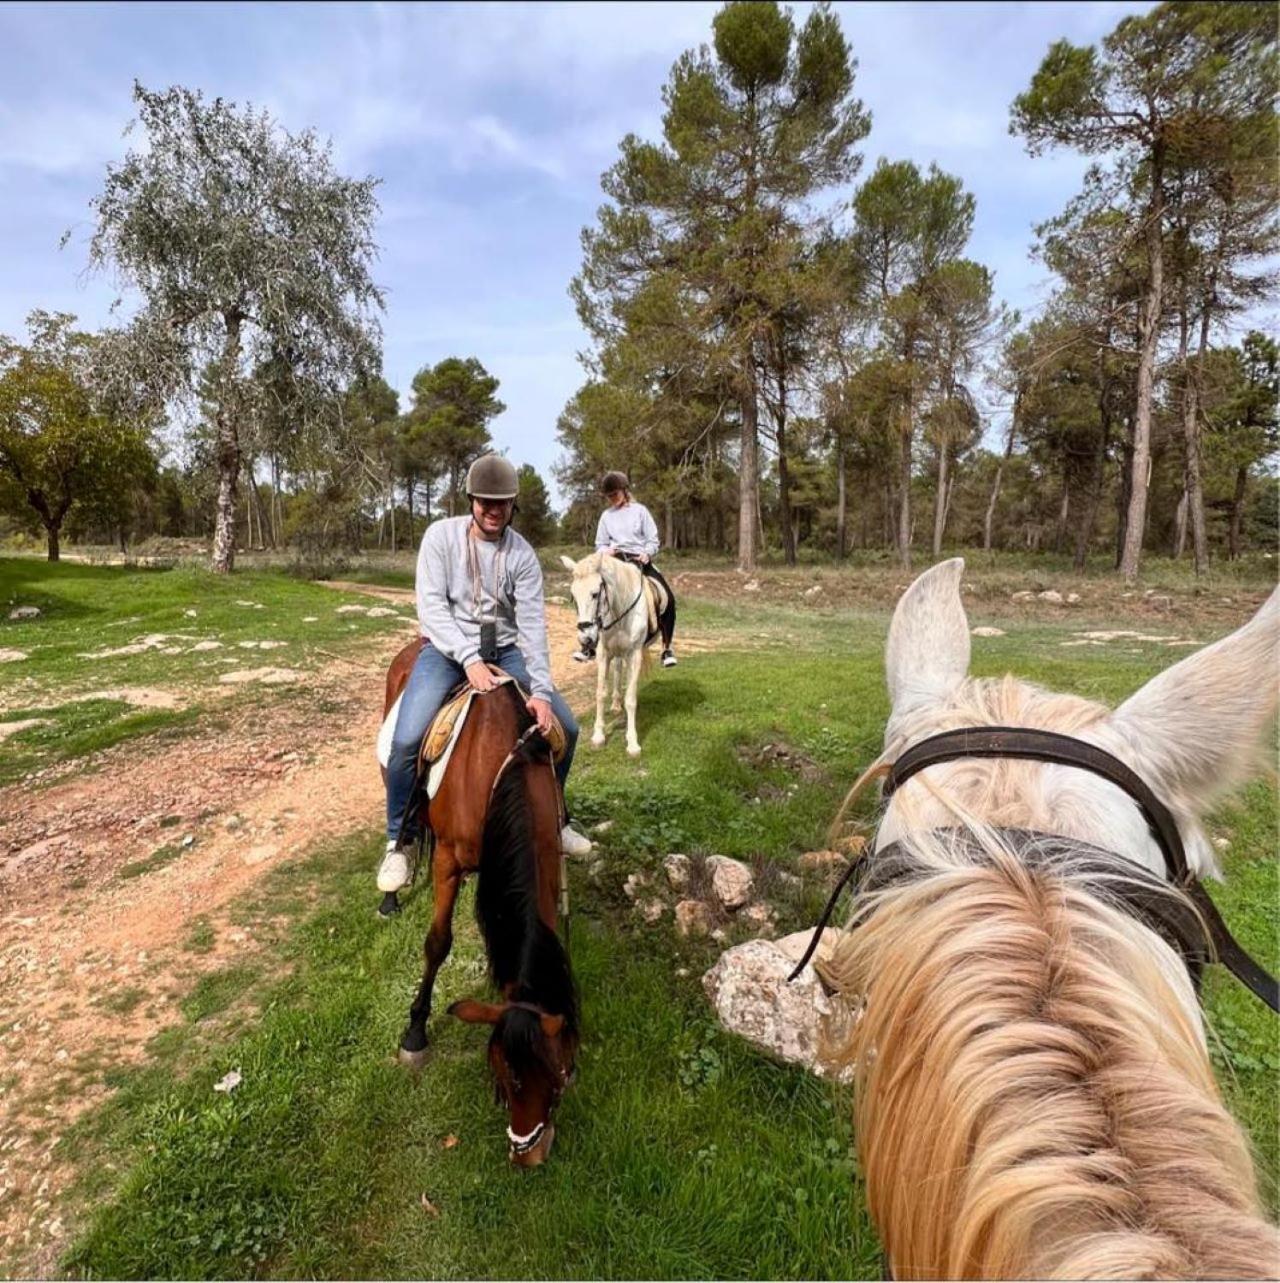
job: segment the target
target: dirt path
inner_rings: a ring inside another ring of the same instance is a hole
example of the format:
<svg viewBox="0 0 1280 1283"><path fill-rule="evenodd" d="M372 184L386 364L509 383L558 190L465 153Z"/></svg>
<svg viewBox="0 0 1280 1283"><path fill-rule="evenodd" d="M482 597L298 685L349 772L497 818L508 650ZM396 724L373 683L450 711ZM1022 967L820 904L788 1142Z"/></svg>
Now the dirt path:
<svg viewBox="0 0 1280 1283"><path fill-rule="evenodd" d="M377 823L384 793L373 751L385 665L412 632L384 639L383 648L360 659L335 659L280 699L230 714L220 729L157 746L126 744L101 755L92 774L74 774L45 790L0 789L0 1127L0 1269L40 1276L52 1272L71 1231L56 1215L56 1196L70 1175L52 1152L64 1127L108 1094L100 1079L105 1066L138 1060L149 1037L179 1017L178 1003L198 973L251 953L256 945L242 930L216 930L214 948L200 955L180 948L198 917L220 923L220 912L267 870L307 852L316 842ZM570 663L575 629L570 611L552 606L547 612L555 680L581 699L592 670ZM402 603L413 593L345 583L334 587ZM146 1000L122 1010L121 995L144 990Z"/></svg>

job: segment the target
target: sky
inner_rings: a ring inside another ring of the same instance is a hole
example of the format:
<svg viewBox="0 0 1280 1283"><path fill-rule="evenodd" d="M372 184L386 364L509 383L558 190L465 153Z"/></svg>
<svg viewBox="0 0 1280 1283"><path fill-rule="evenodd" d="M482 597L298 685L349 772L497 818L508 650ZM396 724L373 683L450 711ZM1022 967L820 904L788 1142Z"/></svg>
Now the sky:
<svg viewBox="0 0 1280 1283"><path fill-rule="evenodd" d="M125 155L134 79L153 89L178 84L267 109L291 132L310 127L332 140L336 165L347 175L381 179L376 280L385 288L384 373L407 407L413 374L449 355L476 356L498 380L507 409L490 428L498 448L552 480L556 418L584 378L576 355L588 345L566 290L581 261L580 234L603 200L599 182L626 134L660 137L661 89L677 56L709 40L716 3L575 3L562 4L0 4L0 333L18 336L31 309L72 311L88 329L107 324L118 290L109 279L86 277L92 201L109 163ZM835 3L858 65L854 90L872 114L872 130L862 146L864 176L881 156L936 164L961 177L978 206L969 255L994 270L997 296L1027 316L1047 297L1047 273L1029 257L1033 225L1058 212L1079 187L1087 161L1067 151L1032 159L1008 132L1008 111L1055 38L1092 43L1150 3Z"/></svg>

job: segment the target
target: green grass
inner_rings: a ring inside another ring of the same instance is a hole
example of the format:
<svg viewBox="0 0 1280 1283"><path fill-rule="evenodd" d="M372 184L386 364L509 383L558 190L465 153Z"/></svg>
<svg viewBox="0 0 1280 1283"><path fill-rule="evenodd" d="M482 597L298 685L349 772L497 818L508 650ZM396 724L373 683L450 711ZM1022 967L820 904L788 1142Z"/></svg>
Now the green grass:
<svg viewBox="0 0 1280 1283"><path fill-rule="evenodd" d="M430 896L414 893L399 921L382 925L372 915L377 838L356 836L275 871L233 913L260 946L253 960L204 975L180 1004L185 1022L154 1039L149 1064L112 1072L118 1094L63 1142L84 1173L75 1201L89 1212L65 1268L92 1277L876 1277L880 1267L852 1158L848 1099L804 1073L771 1063L714 1025L699 981L718 946L675 939L669 925L638 927L620 887L630 871L656 871L667 851L720 852L751 860L765 883L816 845L849 779L879 749L885 717L882 614L809 614L691 602L684 617L691 633L714 633L724 645L646 683L640 705L641 762L628 760L616 725L603 751L582 747L569 801L584 824L609 817L604 876L593 882L575 865L573 959L583 997L585 1038L579 1081L564 1100L552 1162L532 1173L510 1169L484 1066L485 1029L457 1024L442 1013L450 1001L487 990L468 889L457 912L454 953L437 984L431 1060L415 1082L392 1059L418 976ZM1272 1214L1279 1163L1274 1107L1280 1075L1274 1017L1215 967L1204 990L1224 1090L1255 1141ZM1009 672L1115 703L1183 653L1150 644L1126 651L1061 648L1067 627L1036 626L1002 638L974 639L975 674ZM1229 837L1226 884L1213 893L1239 939L1269 968L1278 964L1275 788L1258 783L1212 818L1212 833ZM822 895L813 885L798 894L772 892L785 931L813 921ZM764 747L782 744L804 769L775 766ZM232 1068L243 1080L229 1096L212 1088Z"/></svg>
<svg viewBox="0 0 1280 1283"><path fill-rule="evenodd" d="M284 667L303 671L330 663L330 654L353 650L372 637L404 626L398 620L337 611L347 603L376 608L386 603L344 594L280 574L246 572L223 578L197 568L154 569L43 562L24 558L0 558L0 649L22 652L27 658L0 664L0 721L42 719L42 723L9 736L0 755L0 786L61 762L82 758L130 739L203 728L227 706L284 697L282 688L237 687L231 695L218 677L237 668ZM178 707L139 709L109 693L127 687L158 688L176 697ZM161 635L165 640L137 653L86 659ZM42 613L35 620L8 620L15 606L37 606ZM241 646L241 642L272 642L269 650ZM217 649L195 650L196 644L217 642Z"/></svg>

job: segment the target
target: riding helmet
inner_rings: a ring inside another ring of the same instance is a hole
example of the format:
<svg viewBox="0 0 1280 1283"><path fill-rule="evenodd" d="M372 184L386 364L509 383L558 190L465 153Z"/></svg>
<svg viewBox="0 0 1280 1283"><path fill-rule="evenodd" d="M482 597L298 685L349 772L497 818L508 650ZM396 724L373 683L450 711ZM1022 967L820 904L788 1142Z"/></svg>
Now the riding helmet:
<svg viewBox="0 0 1280 1283"><path fill-rule="evenodd" d="M630 491L628 475L621 471L609 471L604 476L601 483L601 490L606 495L611 495L623 491Z"/></svg>
<svg viewBox="0 0 1280 1283"><path fill-rule="evenodd" d="M516 469L508 460L497 454L491 453L482 456L472 463L466 477L466 493L471 498L510 500L518 497L518 481Z"/></svg>

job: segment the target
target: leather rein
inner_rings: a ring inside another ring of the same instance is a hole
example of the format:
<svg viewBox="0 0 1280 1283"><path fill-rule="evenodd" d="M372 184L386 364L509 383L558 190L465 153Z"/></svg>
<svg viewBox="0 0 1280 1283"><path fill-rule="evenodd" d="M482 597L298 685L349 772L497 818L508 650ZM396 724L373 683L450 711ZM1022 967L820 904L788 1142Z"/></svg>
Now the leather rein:
<svg viewBox="0 0 1280 1283"><path fill-rule="evenodd" d="M1237 943L1208 894L1188 866L1184 845L1174 816L1133 769L1106 750L1067 735L1032 728L984 727L945 731L913 745L889 767L882 794L887 799L912 776L932 766L960 759L1021 759L1085 769L1119 787L1137 804L1164 858L1168 881L1149 889L1157 895L1171 886L1187 898L1202 922L1190 935L1183 924L1171 931L1194 973L1204 954L1193 937L1198 934L1211 950L1207 958L1219 961L1273 1011L1280 1012L1280 984ZM788 979L795 980L813 955L843 889L854 875L888 856L900 844L894 843L850 865L836 885L804 954ZM1149 926L1171 927L1169 913L1154 910L1152 894L1141 894L1126 901L1126 907ZM1070 843L1074 840L1024 833L1031 846ZM1097 860L1111 855L1083 842L1074 844ZM1154 880L1139 867L1135 885Z"/></svg>

